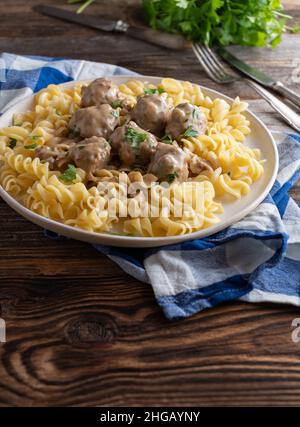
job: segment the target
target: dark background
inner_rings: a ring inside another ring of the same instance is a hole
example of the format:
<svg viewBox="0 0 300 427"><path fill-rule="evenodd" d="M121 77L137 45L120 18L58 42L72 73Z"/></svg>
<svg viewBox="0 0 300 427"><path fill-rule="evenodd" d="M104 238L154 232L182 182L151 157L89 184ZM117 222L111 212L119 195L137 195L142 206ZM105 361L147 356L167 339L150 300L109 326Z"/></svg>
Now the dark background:
<svg viewBox="0 0 300 427"><path fill-rule="evenodd" d="M129 405L133 406L146 405L300 405L300 343L296 344L291 341L291 321L300 315L299 309L293 307L267 304L259 305L232 303L198 314L187 320L171 323L165 320L155 301L150 286L138 282L124 273L113 263L95 251L90 245L66 239L55 241L45 238L41 229L25 220L0 200L0 314L7 322L7 344L0 343L0 405ZM31 12L31 6L45 1L1 1L0 51L27 54L70 57L118 64L147 75L168 76L191 81L220 90L233 97L239 95L250 102L251 109L273 130L287 129L271 108L243 83L221 87L208 80L191 52L175 53L119 35L104 34L96 31L42 16ZM277 50L232 48L240 57L270 73L299 91L300 71L298 84L290 82L293 71L300 63L300 34L288 35ZM100 1L86 12L110 15L132 19L138 1ZM287 2L289 12L300 19L300 5L298 0ZM300 201L299 185L291 193ZM64 1L51 1L61 6Z"/></svg>

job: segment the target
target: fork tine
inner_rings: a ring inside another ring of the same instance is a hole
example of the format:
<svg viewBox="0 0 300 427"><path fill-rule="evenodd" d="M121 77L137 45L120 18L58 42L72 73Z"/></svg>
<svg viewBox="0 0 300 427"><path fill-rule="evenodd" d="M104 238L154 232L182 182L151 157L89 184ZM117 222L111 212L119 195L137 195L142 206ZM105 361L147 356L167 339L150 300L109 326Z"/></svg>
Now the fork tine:
<svg viewBox="0 0 300 427"><path fill-rule="evenodd" d="M197 45L193 43L192 45L192 49L193 49L195 55L203 68L208 75L208 76L214 80L214 75L213 77L210 70L207 66L205 61L203 60L202 55L201 56L198 52L198 47Z"/></svg>
<svg viewBox="0 0 300 427"><path fill-rule="evenodd" d="M212 51L207 49L205 46L199 46L199 51L200 49L202 53L205 58L206 58L207 62L209 62L211 69L213 69L215 73L220 81L220 83L224 83L224 84L234 80L231 76L228 75L223 66L220 67L218 62L216 61L214 56L212 56Z"/></svg>
<svg viewBox="0 0 300 427"><path fill-rule="evenodd" d="M194 52L207 73L213 80L223 84L228 84L238 80L240 80L240 78L227 73L221 62L218 59L217 55L215 55L211 49L194 44L193 47ZM299 118L295 112L280 100L272 95L270 92L251 80L245 78L243 81L250 86L266 100L280 115L288 124L297 130L300 130L300 123Z"/></svg>
<svg viewBox="0 0 300 427"><path fill-rule="evenodd" d="M203 46L203 50L207 52L211 59L218 68L223 74L225 77L229 77L228 73L225 68L224 66L219 59L215 53L211 48L207 46Z"/></svg>
<svg viewBox="0 0 300 427"><path fill-rule="evenodd" d="M208 75L211 79L218 83L221 83L220 79L218 75L215 71L210 62L207 58L203 53L199 46L197 44L193 44L192 47L195 54L200 63Z"/></svg>
<svg viewBox="0 0 300 427"><path fill-rule="evenodd" d="M210 56L208 52L203 49L203 46L197 45L196 47L198 55L202 58L203 61L209 69L211 78L213 78L217 83L222 84L229 83L227 75L220 71L218 66L212 61Z"/></svg>
<svg viewBox="0 0 300 427"><path fill-rule="evenodd" d="M196 49L198 54L209 68L210 72L215 76L214 80L221 84L227 84L232 82L235 81L235 78L227 73L221 62L219 61L217 57L210 48L200 45L196 45Z"/></svg>

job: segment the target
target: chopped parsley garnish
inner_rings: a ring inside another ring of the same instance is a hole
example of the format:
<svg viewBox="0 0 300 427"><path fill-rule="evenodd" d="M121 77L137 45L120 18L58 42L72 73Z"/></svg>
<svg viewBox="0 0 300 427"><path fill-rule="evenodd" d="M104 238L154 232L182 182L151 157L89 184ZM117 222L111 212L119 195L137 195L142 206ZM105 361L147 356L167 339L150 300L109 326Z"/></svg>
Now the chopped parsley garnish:
<svg viewBox="0 0 300 427"><path fill-rule="evenodd" d="M9 142L9 146L11 149L15 148L17 143L17 139L13 138L10 138Z"/></svg>
<svg viewBox="0 0 300 427"><path fill-rule="evenodd" d="M194 137L198 136L198 132L191 127L193 126L189 126L183 134L183 136L188 137Z"/></svg>
<svg viewBox="0 0 300 427"><path fill-rule="evenodd" d="M112 108L118 108L123 106L123 104L121 100L116 100L111 103Z"/></svg>
<svg viewBox="0 0 300 427"><path fill-rule="evenodd" d="M32 144L24 146L25 149L34 149L39 145L35 143Z"/></svg>
<svg viewBox="0 0 300 427"><path fill-rule="evenodd" d="M144 93L147 95L161 94L165 92L166 91L162 88L158 87L159 88L148 88L144 89Z"/></svg>
<svg viewBox="0 0 300 427"><path fill-rule="evenodd" d="M163 136L161 140L163 143L168 144L173 144L173 140L171 136L168 134L167 134Z"/></svg>
<svg viewBox="0 0 300 427"><path fill-rule="evenodd" d="M119 118L120 114L119 110L114 110L110 113L116 118Z"/></svg>
<svg viewBox="0 0 300 427"><path fill-rule="evenodd" d="M80 150L84 149L86 147L83 145L79 145L78 148Z"/></svg>
<svg viewBox="0 0 300 427"><path fill-rule="evenodd" d="M194 119L199 119L199 110L195 108L194 109L192 113L193 120Z"/></svg>
<svg viewBox="0 0 300 427"><path fill-rule="evenodd" d="M64 172L64 173L59 176L58 178L63 181L67 183L71 182L76 179L76 168L74 165L70 164L69 164L67 168Z"/></svg>
<svg viewBox="0 0 300 427"><path fill-rule="evenodd" d="M55 111L56 115L61 116L62 114L59 110L55 109Z"/></svg>
<svg viewBox="0 0 300 427"><path fill-rule="evenodd" d="M33 141L37 140L41 138L39 135L29 135L28 138L29 139Z"/></svg>
<svg viewBox="0 0 300 427"><path fill-rule="evenodd" d="M134 129L129 127L126 131L125 134L125 141L129 143L130 144L132 148L138 148L140 144L146 140L148 134L139 132Z"/></svg>
<svg viewBox="0 0 300 427"><path fill-rule="evenodd" d="M76 127L72 128L69 131L69 136L71 136L73 138L79 138L80 136L80 130Z"/></svg>
<svg viewBox="0 0 300 427"><path fill-rule="evenodd" d="M175 179L175 178L179 178L177 177L179 176L177 172L176 172L166 175L166 179L168 183L172 183Z"/></svg>

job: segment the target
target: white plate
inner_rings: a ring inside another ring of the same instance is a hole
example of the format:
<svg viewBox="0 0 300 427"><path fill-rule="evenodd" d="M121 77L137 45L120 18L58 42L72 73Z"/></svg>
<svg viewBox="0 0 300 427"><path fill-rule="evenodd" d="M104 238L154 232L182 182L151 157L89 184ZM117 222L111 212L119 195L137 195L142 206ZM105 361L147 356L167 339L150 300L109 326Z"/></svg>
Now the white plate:
<svg viewBox="0 0 300 427"><path fill-rule="evenodd" d="M101 244L126 247L151 247L172 244L198 238L202 238L213 234L222 230L241 219L261 203L270 190L276 178L278 166L278 156L276 144L271 134L258 117L249 111L245 113L251 124L251 134L247 138L246 143L249 147L261 149L262 157L267 160L264 166L264 173L261 178L252 185L250 193L240 199L230 203L223 202L224 212L220 217L221 221L217 224L209 228L185 235L166 237L135 237L112 235L101 233L89 232L59 223L41 216L31 211L20 204L0 186L0 195L7 203L10 206L21 215L30 221L42 227L61 235L95 244ZM12 117L14 113L24 112L32 107L34 95L28 97L17 105L9 109L0 119L0 128L11 125ZM231 103L232 99L218 92L205 87L201 87L205 95L209 96L213 99L217 97L222 98ZM136 80L147 81L156 85L160 82L161 78L157 77L143 76L134 76ZM123 83L132 78L132 76L114 76L109 77L114 83L119 84ZM64 87L72 87L76 82L70 82L61 85Z"/></svg>

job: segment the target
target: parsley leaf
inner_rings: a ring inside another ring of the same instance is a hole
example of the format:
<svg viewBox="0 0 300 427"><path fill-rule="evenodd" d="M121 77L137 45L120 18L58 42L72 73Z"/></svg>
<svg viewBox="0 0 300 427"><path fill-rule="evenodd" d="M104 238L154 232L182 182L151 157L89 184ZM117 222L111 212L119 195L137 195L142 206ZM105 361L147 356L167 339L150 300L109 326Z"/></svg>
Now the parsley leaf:
<svg viewBox="0 0 300 427"><path fill-rule="evenodd" d="M199 110L196 108L195 107L192 113L193 120L194 119L196 120L199 119Z"/></svg>
<svg viewBox="0 0 300 427"><path fill-rule="evenodd" d="M144 89L144 93L147 95L161 94L165 92L166 91L162 88L158 87L159 88L148 88Z"/></svg>
<svg viewBox="0 0 300 427"><path fill-rule="evenodd" d="M173 140L171 136L168 134L167 134L163 136L161 140L163 143L168 144L173 144Z"/></svg>
<svg viewBox="0 0 300 427"><path fill-rule="evenodd" d="M24 146L25 149L34 149L39 145L35 143L34 143L33 144Z"/></svg>
<svg viewBox="0 0 300 427"><path fill-rule="evenodd" d="M147 135L146 133L142 133L137 131L133 128L130 127L126 130L125 135L125 141L129 143L133 149L134 148L137 149L141 143L145 141L147 137Z"/></svg>
<svg viewBox="0 0 300 427"><path fill-rule="evenodd" d="M120 114L118 110L114 110L110 113L116 118L119 118Z"/></svg>
<svg viewBox="0 0 300 427"><path fill-rule="evenodd" d="M190 126L189 126L183 134L183 136L188 137L195 137L199 135L197 131L195 130Z"/></svg>
<svg viewBox="0 0 300 427"><path fill-rule="evenodd" d="M63 174L59 175L58 178L66 183L72 182L72 181L76 179L76 168L74 165L70 164L68 164L68 166L66 170L65 170Z"/></svg>
<svg viewBox="0 0 300 427"><path fill-rule="evenodd" d="M112 108L116 108L124 106L123 105L123 104L121 100L114 100L111 104Z"/></svg>
<svg viewBox="0 0 300 427"><path fill-rule="evenodd" d="M79 138L80 136L80 130L76 127L72 128L69 131L69 136L72 138Z"/></svg>
<svg viewBox="0 0 300 427"><path fill-rule="evenodd" d="M13 149L15 148L17 143L17 139L13 138L10 138L9 142L8 146L9 144L9 148Z"/></svg>
<svg viewBox="0 0 300 427"><path fill-rule="evenodd" d="M179 178L177 177L179 176L177 172L173 172L175 173L171 173L167 175L166 174L166 179L168 183L172 183L175 179L175 178Z"/></svg>
<svg viewBox="0 0 300 427"><path fill-rule="evenodd" d="M231 44L237 44L246 46L269 47L276 47L281 41L282 33L288 28L285 24L287 19L292 18L281 12L283 8L280 0L142 0L147 20L151 27L173 33L182 33L187 39L206 44L217 44L225 46ZM68 0L68 3L82 3L76 13L80 13L96 0Z"/></svg>
<svg viewBox="0 0 300 427"><path fill-rule="evenodd" d="M152 28L173 33L180 33L188 39L203 44L227 45L234 44L262 47L274 47L280 43L282 34L286 28L285 24L288 17L280 12L284 9L280 0L167 0L143 0L146 18Z"/></svg>
<svg viewBox="0 0 300 427"><path fill-rule="evenodd" d="M39 135L29 135L28 138L29 139L33 141L37 140L41 138Z"/></svg>

